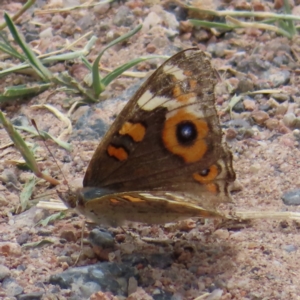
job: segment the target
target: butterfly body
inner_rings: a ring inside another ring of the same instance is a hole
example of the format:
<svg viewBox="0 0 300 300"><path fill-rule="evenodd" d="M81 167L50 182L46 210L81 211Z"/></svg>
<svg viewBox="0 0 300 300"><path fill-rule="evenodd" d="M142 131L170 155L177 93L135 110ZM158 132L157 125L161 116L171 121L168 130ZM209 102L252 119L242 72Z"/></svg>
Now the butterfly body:
<svg viewBox="0 0 300 300"><path fill-rule="evenodd" d="M86 172L83 182L83 188L74 193L61 195L64 202L98 223L116 226L126 221L142 222L150 224L171 222L190 217L216 217L221 216L215 211L218 204L230 201L228 186L236 179L232 164L232 155L224 142L215 105L214 88L216 84L216 74L204 52L196 49L189 49L180 52L169 59L152 74L122 110L97 148Z"/></svg>

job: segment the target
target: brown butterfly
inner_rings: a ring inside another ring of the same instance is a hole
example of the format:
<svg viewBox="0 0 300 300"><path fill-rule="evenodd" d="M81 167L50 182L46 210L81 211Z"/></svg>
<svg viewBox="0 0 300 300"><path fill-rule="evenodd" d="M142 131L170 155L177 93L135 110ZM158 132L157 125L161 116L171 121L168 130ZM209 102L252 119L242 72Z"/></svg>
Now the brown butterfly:
<svg viewBox="0 0 300 300"><path fill-rule="evenodd" d="M179 52L166 61L154 72L129 101L101 141L90 162L83 181L83 187L75 192L59 193L66 205L77 210L97 223L117 226L126 221L142 222L150 224L171 222L190 217L221 217L216 208L219 204L230 201L229 186L235 179L235 173L232 166L232 156L224 141L215 105L214 89L217 81L215 71L205 53L197 49L193 48Z"/></svg>

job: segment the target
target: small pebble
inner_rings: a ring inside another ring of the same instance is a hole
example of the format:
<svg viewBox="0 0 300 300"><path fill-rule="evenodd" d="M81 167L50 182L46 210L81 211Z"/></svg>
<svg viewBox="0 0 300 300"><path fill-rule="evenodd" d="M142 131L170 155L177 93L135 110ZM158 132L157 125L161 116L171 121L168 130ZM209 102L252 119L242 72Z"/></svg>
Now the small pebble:
<svg viewBox="0 0 300 300"><path fill-rule="evenodd" d="M11 296L14 297L19 295L22 294L23 290L23 286L22 288L14 279L8 277L3 280L1 288L5 290L7 296Z"/></svg>
<svg viewBox="0 0 300 300"><path fill-rule="evenodd" d="M249 173L250 171L252 174L256 174L260 171L258 170L261 170L261 165L257 163L255 165L255 163L251 165L249 169Z"/></svg>
<svg viewBox="0 0 300 300"><path fill-rule="evenodd" d="M283 120L284 125L285 125L290 128L293 128L295 123L296 117L293 113L288 113L284 115L282 120Z"/></svg>
<svg viewBox="0 0 300 300"><path fill-rule="evenodd" d="M11 273L9 269L10 268L8 268L5 266L1 264L0 265L0 282L3 281L4 278L9 277Z"/></svg>
<svg viewBox="0 0 300 300"><path fill-rule="evenodd" d="M246 78L244 78L240 80L238 85L237 88L237 92L240 93L245 93L251 91L255 90L254 89L253 81Z"/></svg>
<svg viewBox="0 0 300 300"><path fill-rule="evenodd" d="M294 245L290 244L292 245L285 245L281 248L284 248L282 249L289 253L294 252L298 250L298 247Z"/></svg>
<svg viewBox="0 0 300 300"><path fill-rule="evenodd" d="M146 50L148 53L154 53L156 51L156 47L152 44L151 43L147 45Z"/></svg>
<svg viewBox="0 0 300 300"><path fill-rule="evenodd" d="M91 231L89 235L89 240L92 245L104 248L110 248L114 247L115 241L113 237L110 233L106 231L100 230L96 228Z"/></svg>
<svg viewBox="0 0 300 300"><path fill-rule="evenodd" d="M226 132L226 139L231 140L235 138L237 138L235 137L239 134L238 133L234 128L228 128Z"/></svg>
<svg viewBox="0 0 300 300"><path fill-rule="evenodd" d="M60 235L60 238L64 239L69 242L76 242L77 240L76 236L74 231L70 230L64 230L66 231L62 231Z"/></svg>
<svg viewBox="0 0 300 300"><path fill-rule="evenodd" d="M249 111L253 111L255 109L256 105L255 101L249 99L245 99L243 102L245 109Z"/></svg>
<svg viewBox="0 0 300 300"><path fill-rule="evenodd" d="M22 252L21 247L18 243L8 242L0 242L0 254L4 256L21 256Z"/></svg>
<svg viewBox="0 0 300 300"><path fill-rule="evenodd" d="M286 102L282 103L276 108L276 115L285 115L288 109L288 103Z"/></svg>
<svg viewBox="0 0 300 300"><path fill-rule="evenodd" d="M297 189L290 191L283 194L281 198L284 204L287 205L300 205L300 189Z"/></svg>
<svg viewBox="0 0 300 300"><path fill-rule="evenodd" d="M259 124L260 125L262 125L265 121L269 119L269 117L268 113L267 113L263 111L255 111L257 112L252 112L252 114L251 115L255 122Z"/></svg>
<svg viewBox="0 0 300 300"><path fill-rule="evenodd" d="M283 102L288 101L290 97L289 96L288 94L282 93L275 93L277 94L273 94L271 95L273 99L274 97L274 99L279 102Z"/></svg>
<svg viewBox="0 0 300 300"><path fill-rule="evenodd" d="M219 229L217 230L212 234L216 237L220 239L225 240L229 238L229 231L226 229Z"/></svg>
<svg viewBox="0 0 300 300"><path fill-rule="evenodd" d="M271 118L267 120L266 120L265 124L268 129L270 130L274 130L278 127L279 121L276 119Z"/></svg>

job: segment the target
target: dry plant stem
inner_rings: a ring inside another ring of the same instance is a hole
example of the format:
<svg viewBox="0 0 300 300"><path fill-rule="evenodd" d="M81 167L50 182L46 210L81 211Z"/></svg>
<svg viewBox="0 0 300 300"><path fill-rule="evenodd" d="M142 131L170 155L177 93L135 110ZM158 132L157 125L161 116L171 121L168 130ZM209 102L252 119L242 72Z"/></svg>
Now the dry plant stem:
<svg viewBox="0 0 300 300"><path fill-rule="evenodd" d="M107 0L105 1L101 1L97 3L90 3L93 1L90 1L81 5L70 7L65 8L61 9L57 9L41 10L36 11L35 14L36 15L46 14L59 13L72 10L79 9L88 8L103 4L112 2L114 0Z"/></svg>
<svg viewBox="0 0 300 300"><path fill-rule="evenodd" d="M63 140L65 136L67 136L71 134L72 132L72 125L71 120L57 109L51 105L44 104L42 105L35 105L31 106L31 108L36 109L43 109L43 108L47 109L52 113L61 121L65 124L67 128L60 134L58 138L59 140Z"/></svg>
<svg viewBox="0 0 300 300"><path fill-rule="evenodd" d="M37 1L35 0L28 0L24 6L13 16L11 17L13 21L15 21L27 10ZM5 21L4 23L0 24L0 30L3 30L7 25Z"/></svg>
<svg viewBox="0 0 300 300"><path fill-rule="evenodd" d="M148 72L134 72L126 71L122 73L122 76L126 76L136 78L143 78L147 76ZM110 73L114 70L108 68L100 67L99 66L99 70L104 71L108 73Z"/></svg>
<svg viewBox="0 0 300 300"><path fill-rule="evenodd" d="M243 28L255 28L260 29L273 31L277 33L277 34L284 35L285 37L286 33L279 28L275 26L267 24L252 22L243 22L233 18L230 16L226 16L226 20L233 24Z"/></svg>
<svg viewBox="0 0 300 300"><path fill-rule="evenodd" d="M73 266L76 266L80 258L83 251L83 242L84 234L85 224L85 220L83 220L82 223L81 238L80 247L80 251L77 257L76 261L75 261Z"/></svg>
<svg viewBox="0 0 300 300"><path fill-rule="evenodd" d="M279 14L267 12L263 12L243 11L228 11L224 10L220 11L208 10L204 10L186 5L184 4L180 4L187 8L187 9L203 13L208 14L215 16L224 17L230 16L237 17L253 17L270 19L285 20L300 20L300 17L295 15L283 14Z"/></svg>
<svg viewBox="0 0 300 300"><path fill-rule="evenodd" d="M59 181L46 174L42 173L41 174L40 176L37 176L45 180L53 185L59 185L60 183Z"/></svg>
<svg viewBox="0 0 300 300"><path fill-rule="evenodd" d="M49 57L60 54L66 51L71 49L80 41L85 38L89 36L94 32L90 31L89 31L82 36L78 38L78 39L59 50L48 53L42 54L37 57L40 59L41 59Z"/></svg>
<svg viewBox="0 0 300 300"><path fill-rule="evenodd" d="M300 57L298 53L298 50L293 46L292 45L291 50L292 52L294 57L295 57L297 62L299 63L300 59Z"/></svg>
<svg viewBox="0 0 300 300"><path fill-rule="evenodd" d="M48 210L63 211L69 209L60 201L39 201L36 206L39 208L48 209Z"/></svg>
<svg viewBox="0 0 300 300"><path fill-rule="evenodd" d="M252 220L257 219L261 219L288 220L300 220L300 213L294 212L270 212L252 211L244 212L238 211L233 213L231 216L227 216L227 218L231 219Z"/></svg>

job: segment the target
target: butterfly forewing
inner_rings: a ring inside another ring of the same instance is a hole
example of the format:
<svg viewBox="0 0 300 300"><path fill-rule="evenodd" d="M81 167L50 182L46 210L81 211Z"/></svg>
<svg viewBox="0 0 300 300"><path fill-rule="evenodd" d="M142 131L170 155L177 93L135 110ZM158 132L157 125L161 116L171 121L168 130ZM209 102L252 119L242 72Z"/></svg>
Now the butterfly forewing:
<svg viewBox="0 0 300 300"><path fill-rule="evenodd" d="M177 211L179 206L183 211L188 205L209 208L213 208L220 202L229 200L228 184L235 179L231 154L222 140L222 133L214 103L215 101L214 90L216 83L216 73L204 52L196 49L188 49L173 56L159 67L146 81L127 104L115 121L99 145L88 167L83 183L84 187L81 196L81 206L100 215L105 207L106 213L114 211L112 218L119 218L124 205L128 205L129 215L134 216L133 212L140 208L149 206L147 215L153 215L153 211L160 213L162 205L169 209L173 208ZM144 192L149 195L160 193L160 200L144 196L133 204L130 200L124 198L115 199L114 195L120 194L131 197L133 192L137 195ZM85 200L84 191L95 187L97 196L92 199ZM167 198L167 193L174 195L173 200L180 206L168 205L171 200ZM121 205L110 206L114 199ZM181 195L175 201L177 195ZM133 222L137 218L132 217Z"/></svg>

